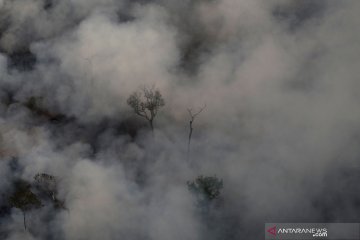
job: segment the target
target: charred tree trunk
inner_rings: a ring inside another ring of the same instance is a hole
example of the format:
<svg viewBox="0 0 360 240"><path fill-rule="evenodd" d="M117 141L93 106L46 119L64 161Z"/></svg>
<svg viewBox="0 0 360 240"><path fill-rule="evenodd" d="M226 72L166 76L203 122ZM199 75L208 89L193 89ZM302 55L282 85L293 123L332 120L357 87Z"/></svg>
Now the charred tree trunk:
<svg viewBox="0 0 360 240"><path fill-rule="evenodd" d="M205 109L206 105L204 105L198 112L194 113L193 114L192 109L187 109L190 117L189 126L189 134L188 138L187 153L187 160L189 163L190 159L190 150L191 140L193 132L193 123L196 117Z"/></svg>
<svg viewBox="0 0 360 240"><path fill-rule="evenodd" d="M190 146L191 140L193 129L192 125L193 121L194 120L190 120L189 125L190 130L189 133L188 139L187 154L187 159L189 162L190 152Z"/></svg>
<svg viewBox="0 0 360 240"><path fill-rule="evenodd" d="M26 223L26 214L24 210L23 213L23 221L25 232L27 230Z"/></svg>
<svg viewBox="0 0 360 240"><path fill-rule="evenodd" d="M154 131L153 120L149 120L150 127L152 132L153 137L154 135Z"/></svg>

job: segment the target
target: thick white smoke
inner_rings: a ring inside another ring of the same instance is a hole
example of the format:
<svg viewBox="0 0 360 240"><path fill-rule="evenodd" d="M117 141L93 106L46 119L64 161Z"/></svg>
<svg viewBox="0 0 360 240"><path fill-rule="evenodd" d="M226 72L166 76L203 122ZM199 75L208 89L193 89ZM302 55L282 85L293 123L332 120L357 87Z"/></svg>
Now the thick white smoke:
<svg viewBox="0 0 360 240"><path fill-rule="evenodd" d="M258 239L263 236L263 223L270 222L358 221L358 175L358 135L360 118L359 93L360 34L355 30L359 24L360 3L356 1L257 1L249 0L145 1L85 0L45 1L2 0L0 4L0 176L4 179L0 185L1 192L11 192L13 179L20 178L30 181L37 172L45 172L59 178L59 196L65 200L68 211L53 211L46 207L28 213L29 232L23 230L22 213L15 208L0 213L1 236L5 239L174 239ZM201 216L194 197L187 189L186 182L201 174L218 176L223 179L222 206L213 213L208 222ZM131 93L144 85L157 87L164 96L166 105L155 119L155 137L151 135L145 121L134 114L125 101ZM205 104L207 108L196 118L190 154L191 164L187 162L186 149L189 119L186 108L198 109ZM29 107L29 100L35 97L42 112ZM24 64L19 59L31 59ZM0 197L2 205L8 200Z"/></svg>

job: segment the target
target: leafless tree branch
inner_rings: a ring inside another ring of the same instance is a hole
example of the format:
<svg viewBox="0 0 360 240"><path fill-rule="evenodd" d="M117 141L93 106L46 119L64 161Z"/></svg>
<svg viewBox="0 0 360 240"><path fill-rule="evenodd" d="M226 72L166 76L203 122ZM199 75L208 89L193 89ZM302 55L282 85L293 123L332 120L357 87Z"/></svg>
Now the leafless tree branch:
<svg viewBox="0 0 360 240"><path fill-rule="evenodd" d="M165 104L165 102L159 90L155 89L155 85L150 88L145 87L147 86L142 86L141 91L137 91L132 94L131 94L127 100L128 105L133 108L134 112L138 115L144 118L149 122L152 131L152 133L154 129L153 126L154 117L155 118L158 112L159 108L163 107Z"/></svg>
<svg viewBox="0 0 360 240"><path fill-rule="evenodd" d="M193 132L193 122L194 122L196 117L206 108L206 104L204 104L204 106L200 108L197 112L193 113L192 109L190 108L187 109L188 112L190 117L189 126L188 147L187 145L187 158L189 162L190 154L190 145Z"/></svg>

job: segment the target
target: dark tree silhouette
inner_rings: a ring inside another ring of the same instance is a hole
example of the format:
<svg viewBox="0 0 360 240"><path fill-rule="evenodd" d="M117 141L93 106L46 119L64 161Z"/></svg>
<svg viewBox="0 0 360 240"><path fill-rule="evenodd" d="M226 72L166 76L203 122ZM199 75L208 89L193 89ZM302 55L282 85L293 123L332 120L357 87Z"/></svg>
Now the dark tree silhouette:
<svg viewBox="0 0 360 240"><path fill-rule="evenodd" d="M15 184L15 190L13 194L11 195L9 200L12 207L18 208L22 211L23 215L24 226L25 230L27 229L26 222L26 211L42 207L42 203L41 202L38 198L31 190L31 185L27 182L23 180L18 180Z"/></svg>
<svg viewBox="0 0 360 240"><path fill-rule="evenodd" d="M198 111L194 113L191 108L187 109L188 112L190 117L189 126L189 134L188 138L187 153L187 159L189 162L190 156L190 147L191 139L193 131L193 123L195 119L206 107L206 105L203 106L203 107L198 110Z"/></svg>
<svg viewBox="0 0 360 240"><path fill-rule="evenodd" d="M165 102L160 92L153 87L151 88L144 87L143 86L142 91L137 91L130 95L128 99L127 100L128 105L132 108L136 114L146 119L149 123L152 132L154 131L154 127L153 125L154 119L158 113L159 109L165 105Z"/></svg>
<svg viewBox="0 0 360 240"><path fill-rule="evenodd" d="M57 185L55 177L51 175L44 173L39 173L34 176L34 179L36 188L47 194L52 200L55 200L55 198L57 191Z"/></svg>
<svg viewBox="0 0 360 240"><path fill-rule="evenodd" d="M34 185L37 190L38 194L51 201L53 205L56 209L63 209L68 210L65 206L65 201L60 200L57 196L58 190L58 184L57 180L54 176L44 173L39 173L34 176Z"/></svg>
<svg viewBox="0 0 360 240"><path fill-rule="evenodd" d="M204 176L200 175L193 181L188 181L187 183L189 191L193 193L198 197L200 201L204 201L208 202L212 201L216 199L220 196L221 190L223 187L223 181L219 179L215 176Z"/></svg>
<svg viewBox="0 0 360 240"><path fill-rule="evenodd" d="M203 239L225 239L222 237L225 229L222 225L224 218L222 213L223 199L221 196L221 191L223 187L223 181L215 176L205 176L199 175L195 180L187 182L188 189L194 196L196 200L197 213L202 222L206 228L206 234Z"/></svg>

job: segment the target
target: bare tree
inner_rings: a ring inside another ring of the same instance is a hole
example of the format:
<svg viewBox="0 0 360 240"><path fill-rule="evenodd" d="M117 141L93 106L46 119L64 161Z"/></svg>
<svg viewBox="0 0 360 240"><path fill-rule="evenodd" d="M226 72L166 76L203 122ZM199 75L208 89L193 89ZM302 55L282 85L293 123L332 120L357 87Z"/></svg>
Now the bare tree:
<svg viewBox="0 0 360 240"><path fill-rule="evenodd" d="M130 95L128 99L127 100L128 105L133 108L134 112L138 115L144 118L149 122L152 132L154 131L154 127L153 125L154 119L158 112L160 108L164 106L165 102L161 94L158 90L153 87L151 88L144 87L143 86L142 91L137 91Z"/></svg>
<svg viewBox="0 0 360 240"><path fill-rule="evenodd" d="M188 111L190 117L189 126L189 134L188 138L187 155L187 159L189 160L190 151L190 147L191 139L193 131L193 123L196 117L206 108L206 104L196 112L194 113L191 108L186 110Z"/></svg>

